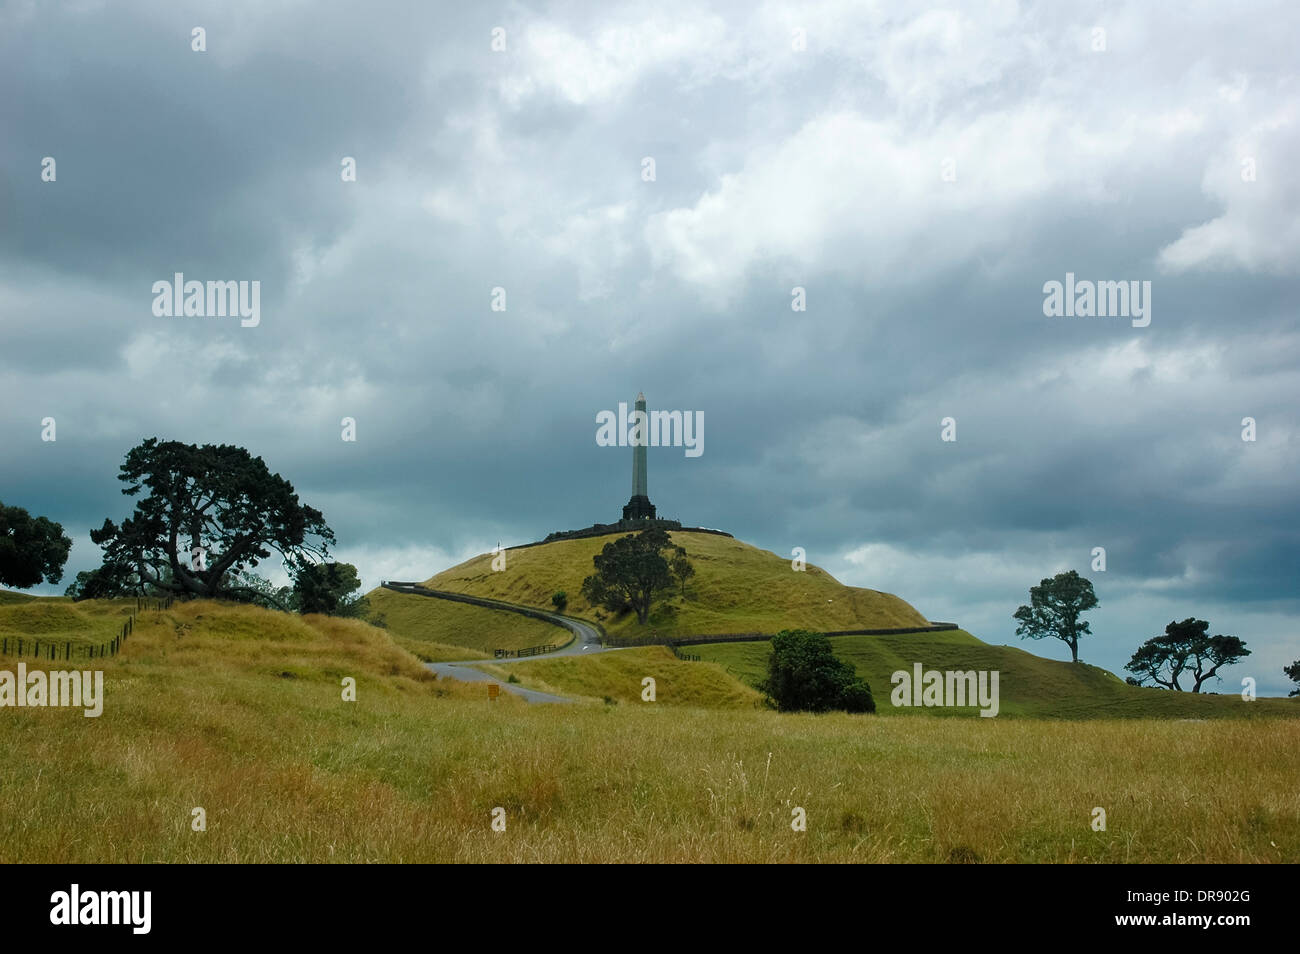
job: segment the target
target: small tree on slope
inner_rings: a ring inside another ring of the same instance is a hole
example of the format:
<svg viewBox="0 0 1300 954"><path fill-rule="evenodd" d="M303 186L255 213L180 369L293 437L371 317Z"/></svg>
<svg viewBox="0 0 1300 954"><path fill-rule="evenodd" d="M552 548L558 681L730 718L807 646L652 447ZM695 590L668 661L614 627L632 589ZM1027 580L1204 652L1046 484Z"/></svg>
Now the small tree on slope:
<svg viewBox="0 0 1300 954"><path fill-rule="evenodd" d="M1071 648L1073 662L1078 662L1078 642L1081 637L1090 634L1089 622L1079 620L1081 614L1099 605L1090 580L1081 577L1074 569L1045 580L1030 589L1031 604L1020 606L1013 616L1019 623L1016 632L1022 638L1038 639L1050 637L1063 641Z"/></svg>

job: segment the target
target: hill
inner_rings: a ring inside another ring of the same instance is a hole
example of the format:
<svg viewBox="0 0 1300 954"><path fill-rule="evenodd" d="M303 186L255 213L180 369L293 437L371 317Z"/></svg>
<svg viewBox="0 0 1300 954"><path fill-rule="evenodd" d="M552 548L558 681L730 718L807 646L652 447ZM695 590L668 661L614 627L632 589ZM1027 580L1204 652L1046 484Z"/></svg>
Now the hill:
<svg viewBox="0 0 1300 954"><path fill-rule="evenodd" d="M1107 670L1095 666L1045 659L1014 647L989 645L963 630L884 636L843 636L830 639L836 655L852 663L871 686L879 715L925 715L970 717L979 711L971 707L894 707L890 701L892 673L901 670L911 673L916 662L926 669L999 671L1000 717L1030 717L1055 719L1148 718L1243 718L1267 716L1300 717L1300 700L1266 699L1244 702L1238 694L1197 694L1131 686ZM755 685L765 676L771 642L701 644L689 648L703 660L722 665L727 671L749 685Z"/></svg>
<svg viewBox="0 0 1300 954"><path fill-rule="evenodd" d="M37 601L60 600L67 598L60 596L51 597L47 596L39 596L10 590L0 589L0 605L34 602Z"/></svg>
<svg viewBox="0 0 1300 954"><path fill-rule="evenodd" d="M137 604L134 599L74 602L65 597L36 597L0 590L0 643L6 641L10 656L17 653L17 640L23 640L25 653L31 654L35 643L39 641L44 647L53 643L61 654L70 643L74 652L80 652L79 646L104 644L119 634L124 621Z"/></svg>
<svg viewBox="0 0 1300 954"><path fill-rule="evenodd" d="M631 612L612 618L606 611L590 606L581 595L582 580L593 572L592 557L620 534L563 541L505 551L506 568L498 572L492 569L493 554L483 554L431 577L424 586L552 610L551 595L560 589L568 593L568 614L600 623L614 636L670 636L754 632L774 633L794 626L825 630L927 626L926 618L902 599L887 593L843 585L823 569L809 564L804 572L793 571L789 560L731 538L713 534L675 531L670 534L674 544L685 547L696 571L684 598L679 592L656 604L646 626L640 626ZM426 618L430 628L446 628L436 620L447 604L434 600L401 595L397 598L421 604L409 612Z"/></svg>

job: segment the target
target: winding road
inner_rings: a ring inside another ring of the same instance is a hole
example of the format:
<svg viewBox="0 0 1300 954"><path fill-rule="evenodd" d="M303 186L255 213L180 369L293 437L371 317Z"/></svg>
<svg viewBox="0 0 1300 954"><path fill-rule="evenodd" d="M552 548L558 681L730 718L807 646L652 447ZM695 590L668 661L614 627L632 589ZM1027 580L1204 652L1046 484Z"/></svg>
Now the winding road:
<svg viewBox="0 0 1300 954"><path fill-rule="evenodd" d="M400 582L389 581L381 584L384 588L400 593L464 603L523 615L542 620L567 630L574 635L564 646L555 651L528 658L550 658L616 651L602 645L600 632L592 625L563 615L507 602L447 591L433 590L412 582ZM477 664L497 661L480 659L424 664L439 676L470 682L497 682L503 690L537 703L563 703L576 701L570 698L527 689L515 684L499 682L499 678L476 668Z"/></svg>

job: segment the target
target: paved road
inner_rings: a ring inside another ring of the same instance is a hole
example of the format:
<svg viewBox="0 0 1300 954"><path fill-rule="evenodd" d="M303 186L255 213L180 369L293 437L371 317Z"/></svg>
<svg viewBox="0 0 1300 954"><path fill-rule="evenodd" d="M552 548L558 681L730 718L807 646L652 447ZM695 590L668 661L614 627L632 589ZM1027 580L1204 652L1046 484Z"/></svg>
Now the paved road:
<svg viewBox="0 0 1300 954"><path fill-rule="evenodd" d="M508 612L512 612L550 622L571 632L574 638L566 645L556 651L527 658L550 658L616 651L601 645L600 633L590 624L558 614L497 600L470 596L463 594L428 589L414 583L390 582L381 584L386 588L401 593L460 602ZM470 682L497 681L503 690L520 696L531 702L573 702L571 698L530 690L514 684L501 682L494 676L472 667L485 662L497 662L504 664L518 660L483 660L479 659L424 664L440 676Z"/></svg>
<svg viewBox="0 0 1300 954"><path fill-rule="evenodd" d="M441 677L470 682L496 682L502 690L519 696L530 702L539 703L568 703L576 701L569 697L555 695L525 688L521 686L501 681L500 677L488 673L469 665L456 663L426 663L425 665Z"/></svg>

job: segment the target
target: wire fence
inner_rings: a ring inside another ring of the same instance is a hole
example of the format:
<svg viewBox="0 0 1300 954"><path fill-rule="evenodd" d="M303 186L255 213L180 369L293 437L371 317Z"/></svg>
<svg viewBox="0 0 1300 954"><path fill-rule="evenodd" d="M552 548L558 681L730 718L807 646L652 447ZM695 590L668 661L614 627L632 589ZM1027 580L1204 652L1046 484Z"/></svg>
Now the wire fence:
<svg viewBox="0 0 1300 954"><path fill-rule="evenodd" d="M60 639L14 636L0 637L0 655L32 658L53 661L81 658L90 659L103 658L116 655L127 638L133 633L136 616L143 611L162 611L170 608L174 602L174 597L154 599L140 597L135 599L135 609L123 623L120 632L112 638L98 644Z"/></svg>

